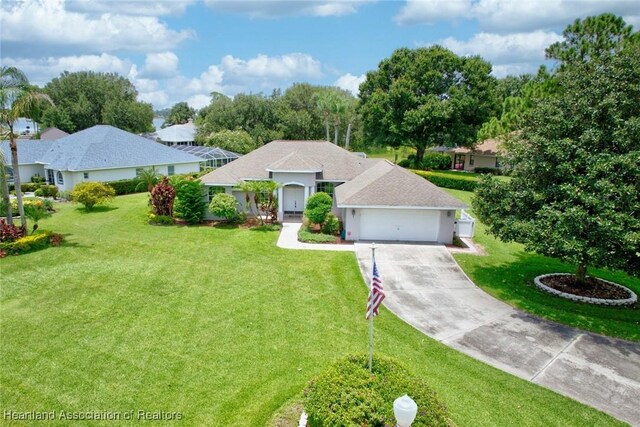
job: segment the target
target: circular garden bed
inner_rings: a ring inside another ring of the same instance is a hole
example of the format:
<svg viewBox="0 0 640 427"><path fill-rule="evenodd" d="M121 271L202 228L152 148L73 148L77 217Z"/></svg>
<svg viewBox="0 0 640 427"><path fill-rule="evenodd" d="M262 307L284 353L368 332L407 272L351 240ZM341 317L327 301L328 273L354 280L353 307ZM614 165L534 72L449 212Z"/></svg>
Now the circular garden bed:
<svg viewBox="0 0 640 427"><path fill-rule="evenodd" d="M632 291L626 287L606 280L587 276L585 285L578 285L575 278L575 275L567 273L554 273L539 276L534 279L535 285L540 289L555 295L575 301L583 302L593 304L615 306L626 306L635 304L637 301L637 295Z"/></svg>

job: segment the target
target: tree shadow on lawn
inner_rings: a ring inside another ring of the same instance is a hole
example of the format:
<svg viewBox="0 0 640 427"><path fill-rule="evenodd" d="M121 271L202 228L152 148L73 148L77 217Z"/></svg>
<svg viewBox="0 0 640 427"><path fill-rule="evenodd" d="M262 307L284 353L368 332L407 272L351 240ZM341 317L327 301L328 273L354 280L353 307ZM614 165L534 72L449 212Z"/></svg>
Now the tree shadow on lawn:
<svg viewBox="0 0 640 427"><path fill-rule="evenodd" d="M589 318L596 318L604 322L610 319L614 321L631 322L640 321L640 306L637 302L634 306L618 307L595 305L571 301L545 292L537 288L533 281L536 276L551 273L575 273L575 267L557 260L532 253L521 252L514 255L515 261L492 265L490 257L470 267L467 271L476 284L489 293L504 301L521 309L540 316L567 324L567 318L572 316L584 318L582 322L573 325L588 330ZM593 268L587 273L592 276L605 279L625 286L631 289L636 293L640 293L640 281L621 272Z"/></svg>
<svg viewBox="0 0 640 427"><path fill-rule="evenodd" d="M76 208L76 211L81 214L88 214L101 213L108 212L119 209L119 208L114 206L110 206L100 205L101 206L96 206L91 209L87 209L86 207L80 207Z"/></svg>

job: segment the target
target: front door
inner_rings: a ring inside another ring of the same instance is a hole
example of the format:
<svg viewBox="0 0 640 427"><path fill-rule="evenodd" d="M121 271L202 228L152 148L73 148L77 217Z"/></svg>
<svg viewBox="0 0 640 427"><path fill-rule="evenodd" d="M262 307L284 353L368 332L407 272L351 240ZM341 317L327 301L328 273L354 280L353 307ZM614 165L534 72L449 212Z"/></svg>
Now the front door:
<svg viewBox="0 0 640 427"><path fill-rule="evenodd" d="M284 203L283 204L284 208L284 212L288 214L301 214L304 209L304 187L300 186L290 186L292 185L284 187L283 192Z"/></svg>
<svg viewBox="0 0 640 427"><path fill-rule="evenodd" d="M455 154L454 157L454 162L453 169L460 170L464 170L465 158L465 154Z"/></svg>

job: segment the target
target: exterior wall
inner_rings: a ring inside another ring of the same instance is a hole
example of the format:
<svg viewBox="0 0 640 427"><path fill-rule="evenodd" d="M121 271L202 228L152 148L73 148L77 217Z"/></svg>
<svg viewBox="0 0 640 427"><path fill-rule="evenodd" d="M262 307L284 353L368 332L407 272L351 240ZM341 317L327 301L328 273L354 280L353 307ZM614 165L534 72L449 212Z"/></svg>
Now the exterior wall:
<svg viewBox="0 0 640 427"><path fill-rule="evenodd" d="M31 177L38 175L46 178L43 165L37 164L26 164L24 165L19 165L18 168L21 183L26 183L31 182ZM11 167L10 160L8 166Z"/></svg>
<svg viewBox="0 0 640 427"><path fill-rule="evenodd" d="M445 244L452 244L455 224L455 210L450 210L448 211L444 210L440 212L440 217L438 235L437 242Z"/></svg>
<svg viewBox="0 0 640 427"><path fill-rule="evenodd" d="M472 166L469 165L469 156L467 153L465 165L465 170L471 171L478 167L485 168L496 168L496 156L482 156L474 155L474 165Z"/></svg>
<svg viewBox="0 0 640 427"><path fill-rule="evenodd" d="M315 189L315 173L294 173L274 172L272 175L272 180L281 184L285 184L295 182L304 185L305 187L309 187L313 186Z"/></svg>

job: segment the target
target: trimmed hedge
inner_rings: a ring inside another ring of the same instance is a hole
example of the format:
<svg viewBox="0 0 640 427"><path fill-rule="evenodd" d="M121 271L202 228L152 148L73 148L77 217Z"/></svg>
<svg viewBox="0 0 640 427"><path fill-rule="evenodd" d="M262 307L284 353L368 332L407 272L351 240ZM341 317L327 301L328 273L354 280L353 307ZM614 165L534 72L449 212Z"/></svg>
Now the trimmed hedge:
<svg viewBox="0 0 640 427"><path fill-rule="evenodd" d="M411 170L416 174L426 179L439 187L473 192L477 186L478 182L477 178L473 177L458 177L425 171Z"/></svg>
<svg viewBox="0 0 640 427"><path fill-rule="evenodd" d="M320 233L315 233L310 231L307 226L302 226L298 232L298 239L300 242L313 243L335 243L336 237L332 235Z"/></svg>
<svg viewBox="0 0 640 427"><path fill-rule="evenodd" d="M395 418L393 412L393 400L407 393L417 404L418 412L412 427L440 426L445 427L451 426L447 408L423 379L412 374L397 361L383 356L375 356L373 362L373 374L368 371L368 357L364 355L352 355L338 361L310 382L304 393L304 409L308 416L308 426L313 427L342 426L395 426Z"/></svg>
<svg viewBox="0 0 640 427"><path fill-rule="evenodd" d="M144 192L146 192L146 188L140 188L136 189L141 181L138 179L127 179L123 180L105 182L114 189L117 195L123 195Z"/></svg>
<svg viewBox="0 0 640 427"><path fill-rule="evenodd" d="M483 174L502 175L503 171L502 170L498 168L484 167L476 167L473 171L476 173Z"/></svg>

